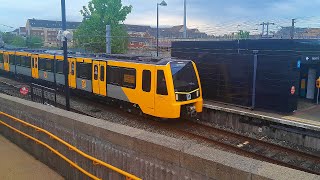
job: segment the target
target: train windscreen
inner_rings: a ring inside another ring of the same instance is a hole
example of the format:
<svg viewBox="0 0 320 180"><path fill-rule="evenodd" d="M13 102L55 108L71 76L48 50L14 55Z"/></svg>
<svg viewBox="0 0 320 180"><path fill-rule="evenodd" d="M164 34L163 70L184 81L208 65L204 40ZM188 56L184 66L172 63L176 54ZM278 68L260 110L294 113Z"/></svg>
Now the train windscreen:
<svg viewBox="0 0 320 180"><path fill-rule="evenodd" d="M175 91L176 92L189 92L199 88L197 77L192 63L191 61L178 61L176 62L172 62L170 63L173 80Z"/></svg>

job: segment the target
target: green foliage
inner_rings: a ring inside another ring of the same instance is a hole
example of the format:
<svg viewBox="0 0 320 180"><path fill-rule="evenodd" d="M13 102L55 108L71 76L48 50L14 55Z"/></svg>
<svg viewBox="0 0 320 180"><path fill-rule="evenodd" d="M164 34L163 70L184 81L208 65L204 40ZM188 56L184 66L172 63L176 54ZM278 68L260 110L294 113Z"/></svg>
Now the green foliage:
<svg viewBox="0 0 320 180"><path fill-rule="evenodd" d="M125 20L128 14L131 13L132 6L123 6L121 0L92 0L88 3L88 7L84 6L80 12L84 18L81 24L74 34L74 38L77 46L79 47L83 47L88 50L95 52L105 52L106 46L106 25L111 25L111 30L112 42L111 40L112 53L125 53L127 49L128 41L128 35L124 27L121 23Z"/></svg>
<svg viewBox="0 0 320 180"><path fill-rule="evenodd" d="M250 32L241 30L238 32L238 38L241 39L249 39L250 35Z"/></svg>
<svg viewBox="0 0 320 180"><path fill-rule="evenodd" d="M43 46L43 41L41 37L35 36L29 36L31 37L27 37L26 42L27 47L30 48L39 48Z"/></svg>
<svg viewBox="0 0 320 180"><path fill-rule="evenodd" d="M15 35L9 32L6 32L2 33L2 38L4 42L4 43L9 44L11 44L13 42Z"/></svg>
<svg viewBox="0 0 320 180"><path fill-rule="evenodd" d="M26 47L26 42L25 38L24 38L21 36L14 36L11 43L9 44L17 47Z"/></svg>
<svg viewBox="0 0 320 180"><path fill-rule="evenodd" d="M10 33L11 32L6 32L2 33L1 31L2 39L4 42L6 44L18 47L38 48L39 48L43 46L43 42L42 38L41 38L37 36L24 37Z"/></svg>

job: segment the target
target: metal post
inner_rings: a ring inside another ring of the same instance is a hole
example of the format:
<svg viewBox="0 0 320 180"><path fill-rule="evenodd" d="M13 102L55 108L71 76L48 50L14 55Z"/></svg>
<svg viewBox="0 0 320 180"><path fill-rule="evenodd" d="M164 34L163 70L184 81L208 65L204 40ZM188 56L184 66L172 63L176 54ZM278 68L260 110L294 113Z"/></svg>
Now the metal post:
<svg viewBox="0 0 320 180"><path fill-rule="evenodd" d="M320 88L318 88L317 99L317 106L319 103L319 95L320 91L319 93L320 89Z"/></svg>
<svg viewBox="0 0 320 180"><path fill-rule="evenodd" d="M157 2L157 29L156 42L157 54L157 58L159 55L159 5Z"/></svg>
<svg viewBox="0 0 320 180"><path fill-rule="evenodd" d="M292 24L291 35L291 39L294 39L294 35L295 23L295 19L292 19Z"/></svg>
<svg viewBox="0 0 320 180"><path fill-rule="evenodd" d="M64 58L64 62L63 67L64 67L65 85L65 90L66 106L66 110L70 111L70 93L69 84L68 75L69 69L68 60L67 43L67 39L65 36L63 39L63 46ZM61 4L62 18L62 31L66 31L66 15L65 4L65 0L61 0Z"/></svg>
<svg viewBox="0 0 320 180"><path fill-rule="evenodd" d="M111 54L111 26L110 25L106 25L106 52L107 54Z"/></svg>
<svg viewBox="0 0 320 180"><path fill-rule="evenodd" d="M184 28L183 37L186 38L187 38L187 25L186 22L187 24L186 20L187 22L186 11L186 0L184 0Z"/></svg>
<svg viewBox="0 0 320 180"><path fill-rule="evenodd" d="M254 53L254 64L253 79L252 94L252 109L254 109L256 104L256 82L257 72L257 68L258 54L257 56L258 52L257 50L252 52Z"/></svg>
<svg viewBox="0 0 320 180"><path fill-rule="evenodd" d="M269 38L269 22L266 24L267 28L267 32L266 37Z"/></svg>

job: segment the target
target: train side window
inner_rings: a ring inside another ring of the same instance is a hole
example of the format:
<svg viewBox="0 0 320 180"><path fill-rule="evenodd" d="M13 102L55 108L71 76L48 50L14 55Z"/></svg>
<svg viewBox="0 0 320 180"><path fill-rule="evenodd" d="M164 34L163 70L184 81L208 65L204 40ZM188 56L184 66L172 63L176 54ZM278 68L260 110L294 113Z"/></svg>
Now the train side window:
<svg viewBox="0 0 320 180"><path fill-rule="evenodd" d="M157 73L157 94L162 95L168 95L166 81L165 76L163 70L158 70Z"/></svg>
<svg viewBox="0 0 320 180"><path fill-rule="evenodd" d="M20 66L21 66L22 62L21 64L22 58L21 60L22 56L16 56L15 63L15 65Z"/></svg>
<svg viewBox="0 0 320 180"><path fill-rule="evenodd" d="M105 77L104 78L105 74L104 76L105 72L105 67L104 66L100 66L100 81L104 81Z"/></svg>
<svg viewBox="0 0 320 180"><path fill-rule="evenodd" d="M45 62L45 71L53 72L52 71L52 65L53 61L50 59L46 59Z"/></svg>
<svg viewBox="0 0 320 180"><path fill-rule="evenodd" d="M9 64L14 65L15 63L15 56L13 55L9 55Z"/></svg>
<svg viewBox="0 0 320 180"><path fill-rule="evenodd" d="M122 87L126 87L128 88L135 89L136 87L136 70L132 68L120 68L122 72Z"/></svg>
<svg viewBox="0 0 320 180"><path fill-rule="evenodd" d="M81 63L77 62L77 72L76 70L77 78L78 78L90 80L92 80L92 64L90 63Z"/></svg>
<svg viewBox="0 0 320 180"><path fill-rule="evenodd" d="M94 80L98 80L98 65L94 65Z"/></svg>
<svg viewBox="0 0 320 180"><path fill-rule="evenodd" d="M4 62L4 58L3 54L0 54L0 63L3 63Z"/></svg>
<svg viewBox="0 0 320 180"><path fill-rule="evenodd" d="M61 74L63 74L63 61L56 61L56 73Z"/></svg>
<svg viewBox="0 0 320 180"><path fill-rule="evenodd" d="M39 58L38 61L38 69L44 71L46 70L46 60L41 58ZM36 65L37 67L37 63L35 63L35 68L37 68Z"/></svg>
<svg viewBox="0 0 320 180"><path fill-rule="evenodd" d="M25 67L26 67L30 68L31 66L31 57L23 57L25 61Z"/></svg>
<svg viewBox="0 0 320 180"><path fill-rule="evenodd" d="M142 88L144 92L150 92L151 88L151 71L149 70L143 70L142 77Z"/></svg>
<svg viewBox="0 0 320 180"><path fill-rule="evenodd" d="M108 66L107 67L107 83L109 84L118 85L116 86L121 86L121 72L119 68L120 67Z"/></svg>

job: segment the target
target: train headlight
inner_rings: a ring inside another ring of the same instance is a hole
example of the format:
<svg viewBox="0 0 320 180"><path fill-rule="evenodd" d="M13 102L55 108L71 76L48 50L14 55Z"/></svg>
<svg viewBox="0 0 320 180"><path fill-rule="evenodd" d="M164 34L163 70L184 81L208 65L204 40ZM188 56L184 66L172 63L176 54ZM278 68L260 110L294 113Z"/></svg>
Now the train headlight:
<svg viewBox="0 0 320 180"><path fill-rule="evenodd" d="M196 97L199 97L199 93L200 94L198 89L196 92Z"/></svg>
<svg viewBox="0 0 320 180"><path fill-rule="evenodd" d="M176 95L176 101L180 100L179 99L179 95L177 93Z"/></svg>

